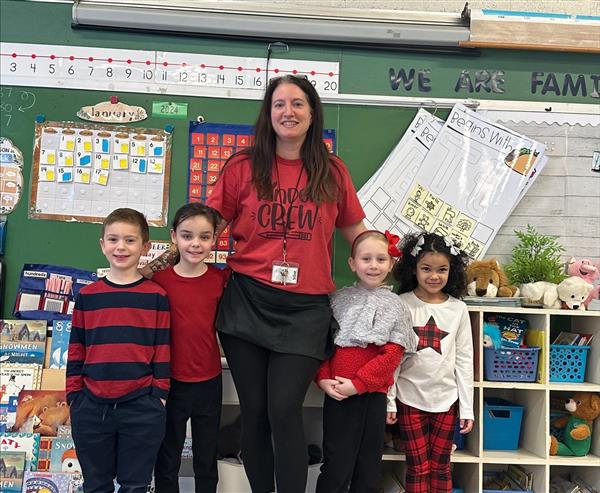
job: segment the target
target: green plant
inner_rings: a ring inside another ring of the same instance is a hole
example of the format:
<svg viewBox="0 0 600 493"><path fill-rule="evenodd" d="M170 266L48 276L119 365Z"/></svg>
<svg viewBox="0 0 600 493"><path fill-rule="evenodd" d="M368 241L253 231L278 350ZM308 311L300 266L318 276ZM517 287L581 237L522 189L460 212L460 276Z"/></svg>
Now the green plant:
<svg viewBox="0 0 600 493"><path fill-rule="evenodd" d="M566 250L560 245L554 237L538 234L534 227L528 224L527 231L514 231L519 240L512 252L511 262L505 266L505 271L512 284L521 284L540 281L559 283L567 277L564 273L564 263L560 257L560 253Z"/></svg>

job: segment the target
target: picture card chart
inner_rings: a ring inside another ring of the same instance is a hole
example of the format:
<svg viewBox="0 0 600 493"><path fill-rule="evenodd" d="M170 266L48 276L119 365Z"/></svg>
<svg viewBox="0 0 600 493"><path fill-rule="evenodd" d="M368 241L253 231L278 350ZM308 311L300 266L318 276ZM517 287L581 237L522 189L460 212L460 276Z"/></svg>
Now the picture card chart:
<svg viewBox="0 0 600 493"><path fill-rule="evenodd" d="M113 210L120 207L130 207L143 213L151 226L166 226L167 220L172 134L158 129L49 121L36 124L29 213L29 218L67 221L100 222Z"/></svg>
<svg viewBox="0 0 600 493"><path fill-rule="evenodd" d="M245 97L261 100L269 78L285 75L307 76L320 95L337 94L339 90L339 63L326 61L261 58L192 53L134 50L107 48L3 42L0 46L0 63L1 83L5 85L35 87L49 87L96 90L118 92L133 92L157 94L176 94L188 96L205 96L213 94L215 89L227 89L225 97ZM236 94L231 96L231 90L235 90Z"/></svg>
<svg viewBox="0 0 600 493"><path fill-rule="evenodd" d="M189 148L188 202L205 202L212 192L212 188L218 177L227 159L240 150L253 144L253 127L250 125L190 122L189 133L190 137ZM225 263L227 257L233 250L233 240L230 233L228 226L217 240L216 248L206 262ZM325 129L323 133L323 140L330 152L334 152L336 145L335 130Z"/></svg>

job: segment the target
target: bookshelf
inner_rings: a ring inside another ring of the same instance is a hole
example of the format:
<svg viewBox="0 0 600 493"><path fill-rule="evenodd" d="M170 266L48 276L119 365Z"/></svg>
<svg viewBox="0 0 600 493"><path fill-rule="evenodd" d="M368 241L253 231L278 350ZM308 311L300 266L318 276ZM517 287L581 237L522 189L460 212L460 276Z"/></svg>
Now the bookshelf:
<svg viewBox="0 0 600 493"><path fill-rule="evenodd" d="M505 469L508 464L519 464L534 474L534 492L539 493L550 492L550 481L553 476L574 472L590 485L600 488L600 419L595 421L590 452L586 457L558 457L549 455L550 398L567 398L574 392L600 392L600 312L537 309L505 307L469 306L473 334L475 386L474 390L475 424L473 431L467 436L464 450L456 451L452 456L453 477L455 486L464 488L465 492L471 493L482 492L483 475L487 472ZM484 315L493 313L501 313L526 318L531 329L543 330L544 336L543 347L540 353L542 369L536 382L516 382L486 381L484 377L482 340ZM525 407L518 450L513 451L483 450L483 402L486 397L500 397ZM549 355L550 345L559 331L595 334L588 353L585 379L584 383L558 383L549 381ZM392 467L402 475L404 472L404 455L393 450L386 450L383 457L386 467Z"/></svg>

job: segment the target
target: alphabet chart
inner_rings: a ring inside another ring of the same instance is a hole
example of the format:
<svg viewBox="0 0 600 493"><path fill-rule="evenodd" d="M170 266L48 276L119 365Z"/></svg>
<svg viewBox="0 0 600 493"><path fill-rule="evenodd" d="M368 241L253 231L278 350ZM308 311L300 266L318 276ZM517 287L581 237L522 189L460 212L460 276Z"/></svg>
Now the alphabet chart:
<svg viewBox="0 0 600 493"><path fill-rule="evenodd" d="M0 43L0 65L1 81L2 85L67 88L122 92L132 92L194 96L210 96L261 99L268 79L288 74L306 76L316 88L320 95L337 94L339 89L339 63L318 61L277 59L256 58L190 53L166 52L20 43Z"/></svg>
<svg viewBox="0 0 600 493"><path fill-rule="evenodd" d="M166 226L167 222L171 150L171 133L158 129L153 129L51 121L36 124L29 213L29 218L68 221L99 222L117 207L129 207L144 213L150 226Z"/></svg>
<svg viewBox="0 0 600 493"><path fill-rule="evenodd" d="M216 181L227 159L240 150L253 144L253 129L251 125L190 122L190 126L188 190L188 202L205 202L212 192L212 187ZM206 262L225 263L227 257L233 250L233 242L228 226L218 239L216 245L216 250L212 252ZM324 129L323 134L323 139L330 152L334 152L335 146L335 130Z"/></svg>

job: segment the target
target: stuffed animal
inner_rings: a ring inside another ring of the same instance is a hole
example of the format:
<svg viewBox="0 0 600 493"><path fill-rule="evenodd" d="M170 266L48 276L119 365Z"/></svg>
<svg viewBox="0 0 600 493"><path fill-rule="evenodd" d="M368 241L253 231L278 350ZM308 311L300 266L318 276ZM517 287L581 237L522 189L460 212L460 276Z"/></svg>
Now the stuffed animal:
<svg viewBox="0 0 600 493"><path fill-rule="evenodd" d="M565 309L578 310L585 310L586 308L584 302L587 298L589 294L593 289L593 286L579 277L571 276L561 282L557 287L558 298L561 302L561 307Z"/></svg>
<svg viewBox="0 0 600 493"><path fill-rule="evenodd" d="M564 280L558 285L550 282L542 281L520 285L521 296L528 298L532 303L542 303L544 308L557 309L563 308L577 310L585 310L583 302L587 297L593 286L587 283L578 277L572 276Z"/></svg>
<svg viewBox="0 0 600 493"><path fill-rule="evenodd" d="M40 423L35 427L33 431L40 434L42 436L57 436L58 425L70 425L70 412L68 404L64 401L62 401L51 407L44 407L39 417Z"/></svg>
<svg viewBox="0 0 600 493"><path fill-rule="evenodd" d="M499 349L501 346L501 334L498 325L486 322L484 322L483 335L483 347L488 348Z"/></svg>
<svg viewBox="0 0 600 493"><path fill-rule="evenodd" d="M467 291L470 296L497 297L514 297L519 295L519 291L517 287L510 285L507 278L500 265L496 259L487 259L489 260L475 261L471 262L467 267Z"/></svg>
<svg viewBox="0 0 600 493"><path fill-rule="evenodd" d="M599 297L600 286L595 286L594 285L594 281L600 277L600 270L598 265L594 265L590 260L586 259L577 260L575 257L572 257L567 264L567 274L571 276L576 276L581 278L585 281L594 286L584 303L586 309L591 301L591 300L600 298Z"/></svg>
<svg viewBox="0 0 600 493"><path fill-rule="evenodd" d="M568 417L566 416L559 418L553 422L554 427L558 429L565 429L564 439L561 443L555 436L551 436L550 455L573 456L584 456L588 454L591 445L592 423L600 414L600 396L594 393L586 392L577 392L565 404L565 409L572 414Z"/></svg>

